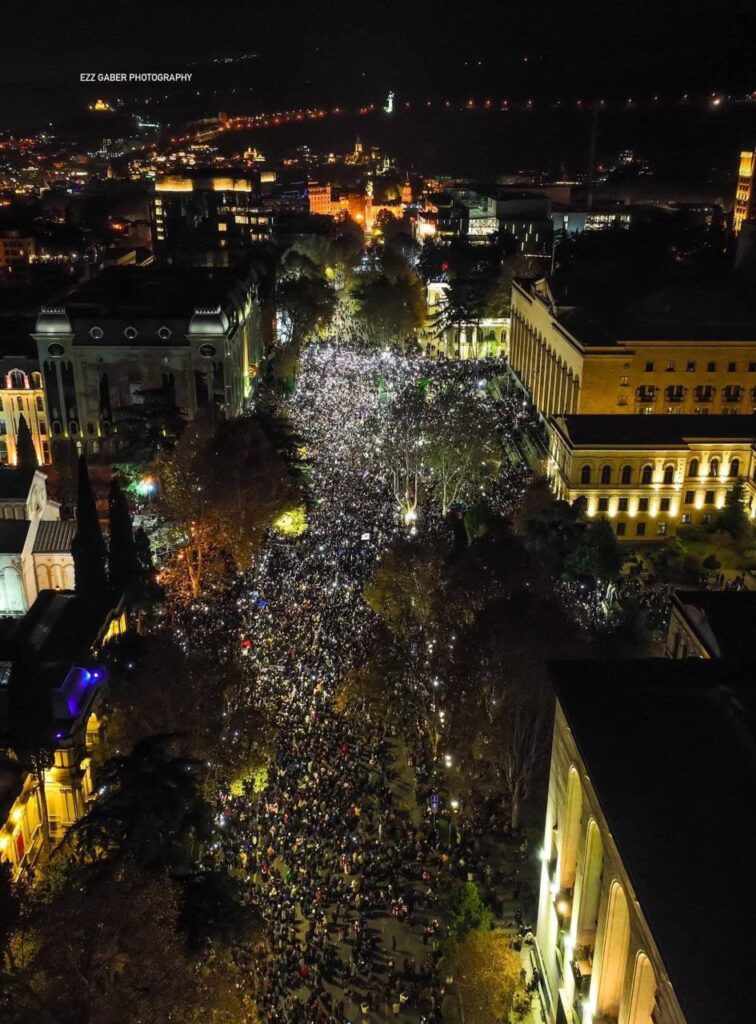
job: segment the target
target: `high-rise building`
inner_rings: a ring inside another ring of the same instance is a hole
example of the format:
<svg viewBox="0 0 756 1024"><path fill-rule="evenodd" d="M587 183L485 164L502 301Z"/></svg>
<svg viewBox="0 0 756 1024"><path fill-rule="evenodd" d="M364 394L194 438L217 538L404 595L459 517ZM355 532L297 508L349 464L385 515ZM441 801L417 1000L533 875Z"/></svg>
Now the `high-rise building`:
<svg viewBox="0 0 756 1024"><path fill-rule="evenodd" d="M211 170L169 175L155 180L153 200L153 232L155 255L160 263L202 266L228 266L240 258L256 243L269 240L272 233L272 214L266 207L260 193L259 172L220 172Z"/></svg>
<svg viewBox="0 0 756 1024"><path fill-rule="evenodd" d="M740 233L744 221L751 219L756 211L754 180L756 173L756 151L741 151L737 185L733 210L733 230L736 235Z"/></svg>

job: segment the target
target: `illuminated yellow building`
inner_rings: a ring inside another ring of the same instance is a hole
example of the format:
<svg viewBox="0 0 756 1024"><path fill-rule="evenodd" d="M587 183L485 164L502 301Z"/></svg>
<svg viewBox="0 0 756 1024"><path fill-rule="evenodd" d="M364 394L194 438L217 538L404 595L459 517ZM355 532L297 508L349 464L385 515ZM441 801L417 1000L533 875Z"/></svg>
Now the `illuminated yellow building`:
<svg viewBox="0 0 756 1024"><path fill-rule="evenodd" d="M608 516L620 541L660 540L675 533L680 525L705 525L714 521L717 512L724 507L727 493L739 479L744 483L747 509L752 517L756 515L756 417L718 416L575 416L554 417L550 422L550 446L547 473L556 496L572 503L579 497L586 499L588 516Z"/></svg>
<svg viewBox="0 0 756 1024"><path fill-rule="evenodd" d="M750 151L742 151L740 158L739 171L733 210L733 232L739 235L744 221L752 218L754 214L754 177L756 173L756 152Z"/></svg>
<svg viewBox="0 0 756 1024"><path fill-rule="evenodd" d="M61 841L68 829L83 816L93 795L92 756L102 737L102 709L105 685L105 671L91 659L109 639L125 630L127 621L121 603L109 609L72 592L43 591L29 612L17 625L14 640L32 645L38 660L39 670L48 679L55 732L55 746L52 765L45 771L45 792L52 849ZM39 790L35 779L17 760L7 740L6 703L1 703L0 711L0 858L10 862L15 879L38 862L43 849L42 816ZM67 670L60 664L77 646L85 657L86 665L77 661ZM11 670L11 661L0 661L0 688L8 686Z"/></svg>
<svg viewBox="0 0 756 1024"><path fill-rule="evenodd" d="M515 281L512 293L512 318L509 349L510 366L544 418L562 414L619 414L752 413L756 408L756 318L734 290L675 288L639 300L636 308L619 330L611 333L581 308L559 304L545 278Z"/></svg>
<svg viewBox="0 0 756 1024"><path fill-rule="evenodd" d="M557 697L543 847L537 937L541 996L547 1024L732 1024L753 1017L751 978L738 978L730 969L733 949L749 964L756 955L756 941L749 916L732 911L739 899L751 900L756 831L743 826L751 811L756 777L752 755L751 675L722 661L647 660L558 662L551 669Z"/></svg>
<svg viewBox="0 0 756 1024"><path fill-rule="evenodd" d="M15 464L19 422L19 417L23 415L31 434L39 464L49 464L51 460L50 441L42 378L37 361L12 356L0 359L0 464Z"/></svg>

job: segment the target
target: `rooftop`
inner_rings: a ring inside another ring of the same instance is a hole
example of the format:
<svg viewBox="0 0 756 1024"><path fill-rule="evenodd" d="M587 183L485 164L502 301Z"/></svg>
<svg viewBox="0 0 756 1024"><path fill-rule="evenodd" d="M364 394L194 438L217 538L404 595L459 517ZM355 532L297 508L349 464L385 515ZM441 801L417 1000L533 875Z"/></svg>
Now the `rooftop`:
<svg viewBox="0 0 756 1024"><path fill-rule="evenodd" d="M5 554L20 554L23 549L31 523L27 520L0 520L0 553Z"/></svg>
<svg viewBox="0 0 756 1024"><path fill-rule="evenodd" d="M578 415L554 417L554 424L573 448L610 447L687 447L690 442L723 441L756 442L756 415L644 415L640 414L622 415Z"/></svg>
<svg viewBox="0 0 756 1024"><path fill-rule="evenodd" d="M746 909L756 905L756 830L750 827L756 804L756 664L719 661L654 659L646 661L579 661L554 663L551 669L557 695L637 897L643 915L653 935L688 1024L745 1021L753 1016L753 996L750 976L734 971L735 963L756 963L756 933Z"/></svg>
<svg viewBox="0 0 756 1024"><path fill-rule="evenodd" d="M684 616L687 623L713 658L742 658L750 656L753 648L753 631L756 626L756 591L678 591L673 594L673 603Z"/></svg>
<svg viewBox="0 0 756 1024"><path fill-rule="evenodd" d="M39 523L32 551L33 554L70 552L77 525L75 520L43 520Z"/></svg>
<svg viewBox="0 0 756 1024"><path fill-rule="evenodd" d="M68 591L42 590L24 617L17 621L8 640L8 646L11 651L17 647L26 644L31 645L41 664L50 663L70 665L88 656L107 627L115 609L116 601L111 605L108 601ZM0 658L7 652L0 649Z"/></svg>
<svg viewBox="0 0 756 1024"><path fill-rule="evenodd" d="M101 318L153 320L172 319L188 319L197 308L214 308L227 305L230 295L244 277L244 272L230 268L155 267L146 268L126 266L107 268L99 276L72 292L66 301L65 308L71 322L91 320L94 324Z"/></svg>
<svg viewBox="0 0 756 1024"><path fill-rule="evenodd" d="M690 283L670 284L654 292L638 295L611 304L611 312L606 308L601 313L592 309L594 302L576 300L575 295L582 294L585 300L585 282L576 293L574 283L558 270L548 281L554 302L552 312L556 319L585 347L600 347L616 343L630 344L635 341L721 342L756 341L756 300L734 282L705 285ZM520 278L517 283L529 294L545 300L543 278ZM591 283L590 288L595 291L598 287Z"/></svg>
<svg viewBox="0 0 756 1024"><path fill-rule="evenodd" d="M26 501L29 493L34 475L37 470L33 469L20 469L9 466L0 467L0 500L15 500Z"/></svg>

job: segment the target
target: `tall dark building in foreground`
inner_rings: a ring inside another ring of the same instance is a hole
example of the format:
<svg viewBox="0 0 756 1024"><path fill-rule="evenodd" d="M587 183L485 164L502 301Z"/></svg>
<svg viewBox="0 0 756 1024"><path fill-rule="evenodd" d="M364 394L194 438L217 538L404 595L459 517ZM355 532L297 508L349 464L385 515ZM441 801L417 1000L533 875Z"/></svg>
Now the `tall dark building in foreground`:
<svg viewBox="0 0 756 1024"><path fill-rule="evenodd" d="M271 213L264 207L260 192L259 174L254 172L242 176L236 171L222 172L210 170L166 176L155 180L153 201L154 247L157 259L162 263L188 264L198 266L227 266L243 256L253 244L270 239L271 232Z"/></svg>
<svg viewBox="0 0 756 1024"><path fill-rule="evenodd" d="M639 1024L733 1024L753 1018L753 991L747 976L739 977L733 965L756 960L756 941L747 908L755 906L756 833L751 825L756 794L754 662L688 659L560 662L551 667L557 698L542 864L538 940L548 1024L560 1022Z"/></svg>

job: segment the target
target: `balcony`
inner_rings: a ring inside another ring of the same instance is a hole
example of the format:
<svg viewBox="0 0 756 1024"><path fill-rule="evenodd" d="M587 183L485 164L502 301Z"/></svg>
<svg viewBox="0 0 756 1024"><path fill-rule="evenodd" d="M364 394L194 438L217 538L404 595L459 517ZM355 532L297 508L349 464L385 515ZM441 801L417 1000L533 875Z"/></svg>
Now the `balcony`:
<svg viewBox="0 0 756 1024"><path fill-rule="evenodd" d="M579 998L586 998L589 992L592 972L592 951L585 947L576 947L571 965L575 983L576 995Z"/></svg>
<svg viewBox="0 0 756 1024"><path fill-rule="evenodd" d="M666 400L671 403L679 403L683 401L685 396L685 389L680 386L675 386L671 387L666 387L665 394Z"/></svg>
<svg viewBox="0 0 756 1024"><path fill-rule="evenodd" d="M636 389L636 397L639 403L651 403L655 401L656 395L656 389L652 386L643 386Z"/></svg>
<svg viewBox="0 0 756 1024"><path fill-rule="evenodd" d="M714 397L714 389L711 387L706 387L702 386L695 389L695 398L698 403L708 403L713 401Z"/></svg>
<svg viewBox="0 0 756 1024"><path fill-rule="evenodd" d="M726 403L735 404L740 402L742 398L742 389L739 387L735 387L731 388L724 388L722 394L722 400Z"/></svg>

